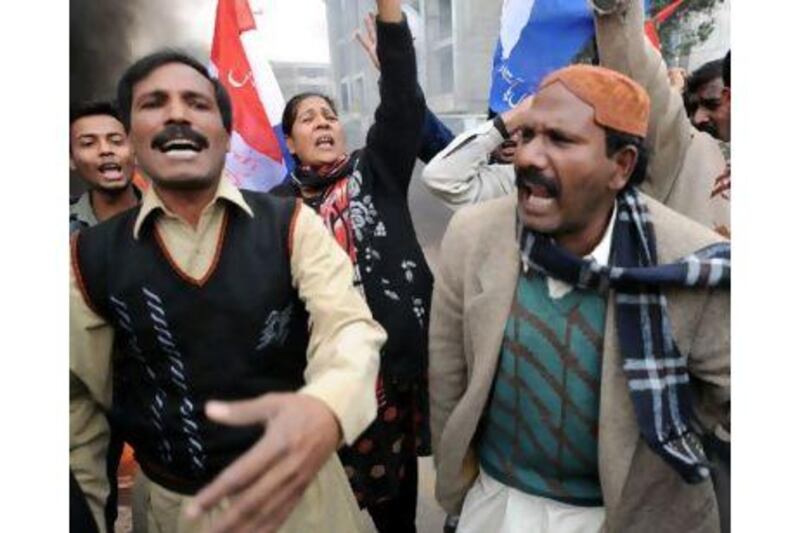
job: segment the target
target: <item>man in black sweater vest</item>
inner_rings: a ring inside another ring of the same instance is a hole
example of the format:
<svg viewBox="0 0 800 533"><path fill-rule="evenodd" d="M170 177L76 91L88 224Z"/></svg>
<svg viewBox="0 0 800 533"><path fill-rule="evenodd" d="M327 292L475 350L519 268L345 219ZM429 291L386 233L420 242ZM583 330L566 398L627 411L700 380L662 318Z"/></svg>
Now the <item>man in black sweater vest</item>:
<svg viewBox="0 0 800 533"><path fill-rule="evenodd" d="M142 170L153 181L140 206L80 232L72 241L70 340L70 456L72 469L98 523L108 485L103 469L110 426L136 450L149 503L148 530L168 531L358 531L362 522L335 450L343 443L352 443L375 417L378 354L387 337L352 284L352 265L314 213L301 202L237 190L224 176L223 166L230 140L232 109L225 87L192 58L167 50L143 58L128 69L118 85L118 100Z"/></svg>

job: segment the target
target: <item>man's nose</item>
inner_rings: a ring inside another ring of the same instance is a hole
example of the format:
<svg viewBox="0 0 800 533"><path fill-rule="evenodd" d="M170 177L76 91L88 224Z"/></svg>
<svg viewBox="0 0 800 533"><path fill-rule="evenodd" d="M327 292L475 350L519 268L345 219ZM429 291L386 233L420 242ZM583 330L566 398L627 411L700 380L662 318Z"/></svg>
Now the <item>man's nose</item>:
<svg viewBox="0 0 800 533"><path fill-rule="evenodd" d="M101 156L109 155L113 155L114 151L113 150L113 146L108 140L102 139L99 141L100 153Z"/></svg>
<svg viewBox="0 0 800 533"><path fill-rule="evenodd" d="M699 106L695 111L692 117L692 122L697 125L703 124L709 121L710 117L708 112L703 106Z"/></svg>
<svg viewBox="0 0 800 533"><path fill-rule="evenodd" d="M547 159L545 147L543 141L543 136L539 135L527 142L522 142L518 143L514 157L514 165L521 167L532 167L538 170L544 169L547 165Z"/></svg>
<svg viewBox="0 0 800 533"><path fill-rule="evenodd" d="M175 101L167 105L167 122L178 123L189 123L188 107L183 102Z"/></svg>

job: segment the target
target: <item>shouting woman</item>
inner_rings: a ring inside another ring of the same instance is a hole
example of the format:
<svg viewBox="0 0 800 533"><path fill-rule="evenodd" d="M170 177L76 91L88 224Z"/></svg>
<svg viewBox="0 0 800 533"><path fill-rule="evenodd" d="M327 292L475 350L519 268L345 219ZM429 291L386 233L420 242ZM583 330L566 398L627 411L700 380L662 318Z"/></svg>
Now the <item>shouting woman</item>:
<svg viewBox="0 0 800 533"><path fill-rule="evenodd" d="M417 494L417 456L430 454L427 388L427 336L432 276L414 232L408 205L408 189L421 141L426 103L417 82L416 64L412 37L398 0L377 0L377 51L381 66L380 102L364 148L349 153L334 101L320 93L304 93L293 97L286 105L282 122L287 144L297 163L290 181L272 192L298 196L317 211L354 264L354 284L361 290L374 316L388 333L388 340L382 352L380 374L376 385L379 407L377 419L353 446L339 452L358 502L369 511L379 531L414 531Z"/></svg>

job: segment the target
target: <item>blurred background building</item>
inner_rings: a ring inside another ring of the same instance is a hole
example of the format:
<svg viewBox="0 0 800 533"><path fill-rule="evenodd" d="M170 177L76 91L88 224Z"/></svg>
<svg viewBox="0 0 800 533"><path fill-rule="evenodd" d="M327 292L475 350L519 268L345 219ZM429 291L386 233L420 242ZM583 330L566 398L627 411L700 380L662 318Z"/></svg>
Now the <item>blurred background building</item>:
<svg viewBox="0 0 800 533"><path fill-rule="evenodd" d="M271 66L277 80L282 93L287 100L293 95L305 92L320 92L328 95L333 87L333 82L330 63L290 62L272 62Z"/></svg>
<svg viewBox="0 0 800 533"><path fill-rule="evenodd" d="M420 84L426 96L428 106L454 131L459 132L483 120L486 115L492 53L497 39L502 0L410 0L405 2L404 9L414 36ZM372 114L378 103L377 72L355 39L355 30L364 28L363 19L375 9L373 0L326 0L329 43L334 84L333 93L340 105L348 138L352 143L362 144L372 119Z"/></svg>

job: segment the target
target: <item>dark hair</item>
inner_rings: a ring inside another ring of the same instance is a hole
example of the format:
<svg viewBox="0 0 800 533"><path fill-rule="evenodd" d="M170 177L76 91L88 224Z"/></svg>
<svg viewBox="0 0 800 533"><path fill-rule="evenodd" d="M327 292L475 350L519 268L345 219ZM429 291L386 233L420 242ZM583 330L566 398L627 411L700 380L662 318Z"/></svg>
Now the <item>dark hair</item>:
<svg viewBox="0 0 800 533"><path fill-rule="evenodd" d="M115 103L111 101L104 100L102 101L95 101L73 102L70 106L70 126L76 121L87 116L106 115L111 116L122 123L120 112Z"/></svg>
<svg viewBox="0 0 800 533"><path fill-rule="evenodd" d="M205 66L195 59L181 51L170 49L166 49L148 55L138 60L125 71L117 85L117 99L121 113L123 125L127 132L130 128L132 98L134 86L159 67L173 63L181 63L194 69L210 82L214 89L216 102L221 114L224 127L230 135L232 128L232 106L230 98L225 88L218 79L211 77Z"/></svg>
<svg viewBox="0 0 800 533"><path fill-rule="evenodd" d="M731 86L731 51L729 50L724 58L723 63L723 82L725 87L730 88Z"/></svg>
<svg viewBox="0 0 800 533"><path fill-rule="evenodd" d="M637 151L637 159L632 172L630 176L628 184L634 186L640 185L644 181L648 163L648 152L644 142L644 138L610 128L606 128L606 155L610 158L619 151L627 146L633 146Z"/></svg>
<svg viewBox="0 0 800 533"><path fill-rule="evenodd" d="M298 94L292 97L286 104L282 116L282 130L285 136L290 136L293 125L297 118L297 111L300 104L306 99L313 97L318 97L323 99L330 106L334 113L338 115L338 111L334 102L330 97L322 93L314 91L309 91Z"/></svg>
<svg viewBox="0 0 800 533"><path fill-rule="evenodd" d="M721 78L723 75L723 59L718 59L706 63L694 71L687 80L686 85L686 93L688 94L697 92L701 87L717 78Z"/></svg>

